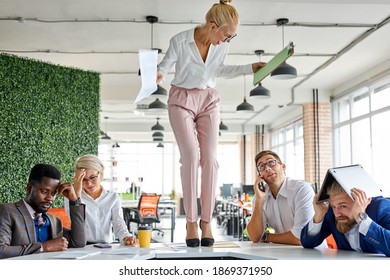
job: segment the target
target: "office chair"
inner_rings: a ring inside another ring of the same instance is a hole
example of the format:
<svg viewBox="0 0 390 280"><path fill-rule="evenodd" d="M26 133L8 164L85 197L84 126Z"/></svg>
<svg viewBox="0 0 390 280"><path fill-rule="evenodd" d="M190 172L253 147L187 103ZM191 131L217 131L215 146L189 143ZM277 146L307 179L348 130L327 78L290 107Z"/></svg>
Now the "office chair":
<svg viewBox="0 0 390 280"><path fill-rule="evenodd" d="M138 224L136 225L142 224L146 224L151 226L153 231L157 231L159 235L163 236L164 232L161 230L156 228L156 223L160 223L159 213L158 206L159 200L161 195L153 193L142 193L139 199L137 209L130 209L130 215L128 218L128 226L130 229L130 223L132 222Z"/></svg>

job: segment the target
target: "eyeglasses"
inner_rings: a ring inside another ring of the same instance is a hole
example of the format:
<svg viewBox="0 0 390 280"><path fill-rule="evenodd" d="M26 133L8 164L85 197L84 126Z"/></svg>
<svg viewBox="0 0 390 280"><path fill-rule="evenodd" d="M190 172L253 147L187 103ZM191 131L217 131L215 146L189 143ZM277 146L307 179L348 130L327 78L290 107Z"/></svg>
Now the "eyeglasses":
<svg viewBox="0 0 390 280"><path fill-rule="evenodd" d="M226 35L224 33L225 38L226 37L222 42L225 42L230 43L231 40L237 36L237 34L229 35L230 34ZM210 22L213 23L218 27L219 30L220 28L220 27L216 22L212 21Z"/></svg>
<svg viewBox="0 0 390 280"><path fill-rule="evenodd" d="M88 178L84 178L82 181L83 184L86 184L90 182L94 184L96 183L99 177L99 172L95 175L93 175Z"/></svg>
<svg viewBox="0 0 390 280"><path fill-rule="evenodd" d="M282 163L276 160L269 160L265 163L262 163L258 165L257 166L257 170L260 172L264 171L266 167L267 166L271 168L275 166L276 166L277 161L280 165Z"/></svg>

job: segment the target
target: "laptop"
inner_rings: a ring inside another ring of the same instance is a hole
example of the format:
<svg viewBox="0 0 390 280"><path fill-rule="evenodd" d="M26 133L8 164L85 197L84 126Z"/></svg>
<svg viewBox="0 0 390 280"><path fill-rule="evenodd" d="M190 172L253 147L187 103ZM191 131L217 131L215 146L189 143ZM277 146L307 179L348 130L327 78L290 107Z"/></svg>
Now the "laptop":
<svg viewBox="0 0 390 280"><path fill-rule="evenodd" d="M328 169L322 184L319 194L318 203L325 201L329 198L327 194L327 187L331 185L335 179L340 185L352 199L351 192L351 188L358 188L367 193L367 197L374 197L383 195L382 191L380 187L364 169L360 164L355 165L337 167Z"/></svg>

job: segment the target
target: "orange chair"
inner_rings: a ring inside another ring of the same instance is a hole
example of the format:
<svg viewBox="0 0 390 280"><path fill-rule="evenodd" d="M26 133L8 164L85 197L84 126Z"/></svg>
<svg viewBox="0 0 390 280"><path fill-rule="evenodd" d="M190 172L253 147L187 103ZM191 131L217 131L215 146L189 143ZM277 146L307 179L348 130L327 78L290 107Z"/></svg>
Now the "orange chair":
<svg viewBox="0 0 390 280"><path fill-rule="evenodd" d="M123 214L126 216L125 220L127 221L127 225L130 230L130 223L133 222L139 224L147 224L151 226L153 231L158 231L158 234L165 235L163 231L155 227L156 223L160 223L158 204L161 196L157 194L153 193L142 193L140 199L139 197L138 205L137 209L129 209L130 211Z"/></svg>
<svg viewBox="0 0 390 280"><path fill-rule="evenodd" d="M328 248L332 249L336 249L337 250L338 248L336 243L332 234L330 235L326 238L326 243L327 241Z"/></svg>
<svg viewBox="0 0 390 280"><path fill-rule="evenodd" d="M47 212L55 216L56 216L61 219L64 228L65 227L69 228L71 227L71 223L66 213L65 208L50 208Z"/></svg>

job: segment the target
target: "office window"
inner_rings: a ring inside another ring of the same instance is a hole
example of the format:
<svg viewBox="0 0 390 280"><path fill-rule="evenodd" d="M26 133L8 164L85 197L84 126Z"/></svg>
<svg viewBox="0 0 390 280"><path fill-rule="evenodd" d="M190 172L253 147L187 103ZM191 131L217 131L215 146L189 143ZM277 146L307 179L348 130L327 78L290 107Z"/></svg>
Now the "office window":
<svg viewBox="0 0 390 280"><path fill-rule="evenodd" d="M361 164L381 187L386 196L390 196L390 186L388 186L387 163L390 156L390 151L387 140L384 136L388 128L390 121L390 85L389 78L373 84L368 85L333 100L333 105L334 157L334 166L341 166L355 164Z"/></svg>
<svg viewBox="0 0 390 280"><path fill-rule="evenodd" d="M271 132L271 150L275 151L281 158L284 163L286 163L286 175L293 178L300 179L304 179L304 154L303 131L303 123L302 118L286 126L275 130Z"/></svg>

